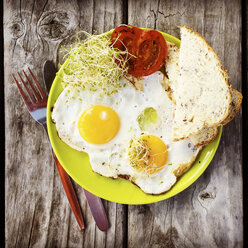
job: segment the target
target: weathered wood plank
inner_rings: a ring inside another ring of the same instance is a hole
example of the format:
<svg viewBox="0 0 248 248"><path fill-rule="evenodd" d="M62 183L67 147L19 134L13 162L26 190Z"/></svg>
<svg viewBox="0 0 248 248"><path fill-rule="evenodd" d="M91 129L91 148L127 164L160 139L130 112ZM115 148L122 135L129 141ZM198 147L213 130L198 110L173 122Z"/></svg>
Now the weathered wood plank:
<svg viewBox="0 0 248 248"><path fill-rule="evenodd" d="M80 232L72 214L53 163L44 132L29 116L11 79L10 74L19 70L26 64L30 65L41 80L41 65L45 59L52 59L57 63L61 58L57 56L60 43L68 44L70 36L79 30L85 30L89 32L96 30L100 32L108 30L119 24L124 22L122 1L87 1L19 1L5 1L4 11L5 43L5 81L6 165L6 246L15 246L56 247L123 247L125 234L125 207L119 204L105 202L111 225L110 231L106 235L97 230L80 187L75 185L83 211L87 228L84 232ZM241 170L241 120L239 115L229 126L225 127L221 144L213 161L201 178L189 188L171 200L143 206L129 206L128 234L130 247L193 247L200 246L223 247L242 247L242 193ZM128 1L129 23L139 26L145 26L158 29L179 37L178 25L188 25L205 36L216 50L229 73L230 80L234 88L241 89L240 14L240 2L194 1Z"/></svg>
<svg viewBox="0 0 248 248"><path fill-rule="evenodd" d="M248 108L248 101L247 97L248 93L248 42L248 2L246 1L242 1L242 42L243 40L242 47L242 83L243 81L242 88L244 97L243 100L243 124L242 128L243 144L243 199L248 199L248 182L247 177L248 173L248 169L246 165L246 161L248 160L248 152L247 154L248 146L248 114L247 116ZM245 235L248 231L248 209L246 206L246 202L247 201L243 200L244 204L244 247L248 246L248 240L247 240Z"/></svg>
<svg viewBox="0 0 248 248"><path fill-rule="evenodd" d="M243 240L242 215L242 153L241 112L229 125L225 127L219 148L211 164L201 177L189 188L175 197L159 203L142 206L129 206L128 237L129 247L242 247ZM215 49L225 67L228 71L232 87L241 90L241 1L138 1L130 0L128 4L128 23L138 26L154 28L179 37L178 25L186 25L194 29L203 35Z"/></svg>
<svg viewBox="0 0 248 248"><path fill-rule="evenodd" d="M6 247L25 247L29 246L40 247L122 247L125 234L125 223L126 215L124 206L109 202L104 202L109 219L111 227L107 233L103 233L97 229L84 196L82 189L75 183L76 190L81 204L86 225L85 231L80 232L63 189L51 156L46 136L42 128L32 120L23 103L16 87L11 78L11 73L19 71L28 64L40 81L42 80L42 65L46 59L51 59L57 63L60 58L57 55L61 43L65 44L69 41L68 37L80 30L104 32L123 22L123 6L122 1L95 1L91 0L85 1L27 1L6 1L4 5L4 29L5 38L4 42L5 52L5 108L6 140L6 179L5 190L6 217L5 221L6 233Z"/></svg>

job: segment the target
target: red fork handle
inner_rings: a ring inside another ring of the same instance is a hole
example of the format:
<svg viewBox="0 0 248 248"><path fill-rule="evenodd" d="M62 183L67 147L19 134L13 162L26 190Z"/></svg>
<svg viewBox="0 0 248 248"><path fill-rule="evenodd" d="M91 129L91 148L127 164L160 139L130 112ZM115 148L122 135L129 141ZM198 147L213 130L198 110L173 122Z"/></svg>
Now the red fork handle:
<svg viewBox="0 0 248 248"><path fill-rule="evenodd" d="M81 230L85 229L84 228L84 224L81 209L79 205L77 197L72 184L71 180L69 176L66 172L61 165L54 152L52 152L53 154L54 159L59 175L65 191L69 202L76 219Z"/></svg>

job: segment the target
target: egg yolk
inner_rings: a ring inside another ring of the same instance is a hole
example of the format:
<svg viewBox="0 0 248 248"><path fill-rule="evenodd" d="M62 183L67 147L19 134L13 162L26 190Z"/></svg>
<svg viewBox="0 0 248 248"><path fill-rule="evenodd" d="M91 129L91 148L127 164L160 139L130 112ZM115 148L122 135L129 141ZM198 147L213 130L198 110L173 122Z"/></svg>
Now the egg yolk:
<svg viewBox="0 0 248 248"><path fill-rule="evenodd" d="M129 157L131 161L131 165L139 172L144 172L147 174L153 174L161 170L165 165L168 159L168 152L167 147L163 141L159 138L155 136L151 135L145 135L140 137L140 141L141 141L138 145L134 142L130 145L129 150Z"/></svg>
<svg viewBox="0 0 248 248"><path fill-rule="evenodd" d="M106 106L100 105L95 105L85 110L79 119L78 124L78 129L81 136L84 140L90 143L95 144L103 144L107 143L115 137L119 130L120 126L120 120L118 114L111 108Z"/></svg>

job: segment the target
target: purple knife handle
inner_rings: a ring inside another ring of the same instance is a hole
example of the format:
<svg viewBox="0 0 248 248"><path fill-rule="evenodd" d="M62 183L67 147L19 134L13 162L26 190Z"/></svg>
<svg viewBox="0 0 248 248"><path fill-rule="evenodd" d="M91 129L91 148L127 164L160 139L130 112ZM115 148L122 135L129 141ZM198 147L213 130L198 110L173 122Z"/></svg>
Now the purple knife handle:
<svg viewBox="0 0 248 248"><path fill-rule="evenodd" d="M96 223L96 224L100 230L105 232L108 230L109 226L108 220L106 214L101 198L98 197L92 194L84 189L84 193L87 199L89 206L91 210L92 215Z"/></svg>

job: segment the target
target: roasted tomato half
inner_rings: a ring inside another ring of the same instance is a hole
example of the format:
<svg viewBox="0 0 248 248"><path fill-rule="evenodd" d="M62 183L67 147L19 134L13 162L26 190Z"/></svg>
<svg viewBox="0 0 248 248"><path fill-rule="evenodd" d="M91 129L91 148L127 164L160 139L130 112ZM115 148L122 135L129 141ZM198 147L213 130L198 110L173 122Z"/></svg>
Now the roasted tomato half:
<svg viewBox="0 0 248 248"><path fill-rule="evenodd" d="M149 75L159 70L164 63L167 55L167 47L166 42L164 38L160 32L153 30L143 30L139 28L129 25L121 25L114 30L111 37L111 41L114 47L119 49L123 51L127 49L130 55L128 62L128 72L132 75L137 77Z"/></svg>

